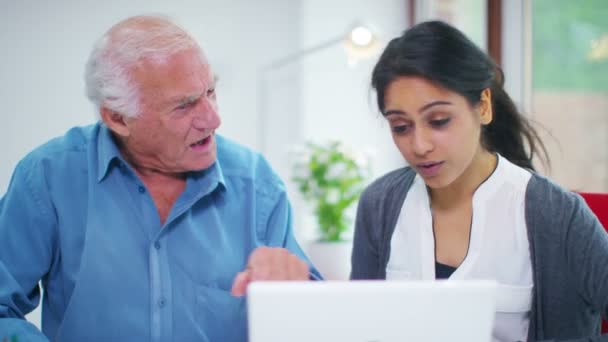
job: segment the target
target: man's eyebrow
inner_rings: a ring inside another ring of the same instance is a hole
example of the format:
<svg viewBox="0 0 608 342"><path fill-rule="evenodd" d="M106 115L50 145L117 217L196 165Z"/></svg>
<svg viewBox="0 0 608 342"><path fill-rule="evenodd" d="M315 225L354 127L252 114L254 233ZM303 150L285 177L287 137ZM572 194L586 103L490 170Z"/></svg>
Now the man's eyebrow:
<svg viewBox="0 0 608 342"><path fill-rule="evenodd" d="M195 102L199 97L200 99L200 95L190 95L192 96L187 96L182 98L177 101L179 104L183 104Z"/></svg>
<svg viewBox="0 0 608 342"><path fill-rule="evenodd" d="M169 105L177 104L175 105L181 105L194 102L198 100L202 95L203 94L193 94L195 95L181 96L177 96L173 97L165 102ZM218 76L214 74L211 82L209 82L208 87L209 88L215 88L216 85L219 79L219 77Z"/></svg>
<svg viewBox="0 0 608 342"><path fill-rule="evenodd" d="M172 105L181 105L190 103L194 102L200 98L201 94L195 94L197 95L182 96L178 96L171 98L167 100L167 104Z"/></svg>

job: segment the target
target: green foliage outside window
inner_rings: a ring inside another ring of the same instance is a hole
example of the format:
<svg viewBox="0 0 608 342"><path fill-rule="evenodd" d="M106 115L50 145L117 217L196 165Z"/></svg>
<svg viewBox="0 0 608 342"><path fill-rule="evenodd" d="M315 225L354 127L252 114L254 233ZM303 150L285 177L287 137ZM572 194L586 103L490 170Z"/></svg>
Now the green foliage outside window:
<svg viewBox="0 0 608 342"><path fill-rule="evenodd" d="M608 0L532 0L533 24L533 89L595 91L599 92L608 91L608 24Z"/></svg>

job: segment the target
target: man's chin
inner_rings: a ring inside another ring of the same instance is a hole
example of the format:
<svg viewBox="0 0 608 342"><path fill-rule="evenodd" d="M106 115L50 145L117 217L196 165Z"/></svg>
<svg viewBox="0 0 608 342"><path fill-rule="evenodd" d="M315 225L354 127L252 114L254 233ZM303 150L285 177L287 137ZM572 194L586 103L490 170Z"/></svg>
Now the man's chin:
<svg viewBox="0 0 608 342"><path fill-rule="evenodd" d="M216 160L215 156L214 158L209 158L204 161L199 161L195 163L194 162L191 168L190 167L190 172L194 172L203 171L213 166Z"/></svg>

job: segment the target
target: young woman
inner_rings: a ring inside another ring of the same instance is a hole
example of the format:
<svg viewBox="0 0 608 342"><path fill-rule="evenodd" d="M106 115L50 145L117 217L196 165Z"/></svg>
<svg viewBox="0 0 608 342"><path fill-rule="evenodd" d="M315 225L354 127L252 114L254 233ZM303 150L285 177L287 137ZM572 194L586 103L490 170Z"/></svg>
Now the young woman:
<svg viewBox="0 0 608 342"><path fill-rule="evenodd" d="M496 64L458 30L442 22L427 22L416 25L390 42L373 71L372 84L376 91L379 109L389 124L394 142L409 166L389 173L371 184L361 197L358 210L352 259L352 279L492 279L498 282L497 309L493 334L494 341L533 341L559 339L599 340L600 315L608 315L608 235L581 198L536 173L532 164L533 155L544 148L535 132L504 91L502 73Z"/></svg>

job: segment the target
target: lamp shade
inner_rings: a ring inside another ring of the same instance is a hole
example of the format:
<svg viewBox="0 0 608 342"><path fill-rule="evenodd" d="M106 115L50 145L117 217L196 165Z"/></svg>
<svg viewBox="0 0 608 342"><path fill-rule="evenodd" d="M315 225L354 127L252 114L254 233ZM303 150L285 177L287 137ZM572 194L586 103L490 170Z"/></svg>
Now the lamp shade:
<svg viewBox="0 0 608 342"><path fill-rule="evenodd" d="M343 42L349 64L351 65L361 60L367 59L371 57L379 50L380 44L378 37L369 27L361 24L357 24L352 26L351 30L345 36Z"/></svg>

